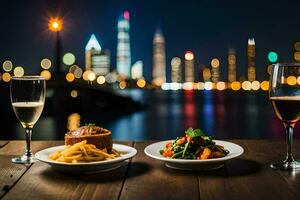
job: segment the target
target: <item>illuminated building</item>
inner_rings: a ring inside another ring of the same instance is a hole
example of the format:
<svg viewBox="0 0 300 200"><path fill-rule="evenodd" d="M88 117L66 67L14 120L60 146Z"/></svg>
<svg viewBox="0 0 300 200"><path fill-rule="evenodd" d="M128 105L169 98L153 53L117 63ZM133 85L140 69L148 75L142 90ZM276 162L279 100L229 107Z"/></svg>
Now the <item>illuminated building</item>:
<svg viewBox="0 0 300 200"><path fill-rule="evenodd" d="M105 75L109 73L110 67L110 52L107 50L102 50L100 45L97 39L94 34L92 34L85 48L85 60L86 70L90 70L94 71L96 75Z"/></svg>
<svg viewBox="0 0 300 200"><path fill-rule="evenodd" d="M296 62L300 62L300 42L295 42L294 45L295 52L294 53L294 58Z"/></svg>
<svg viewBox="0 0 300 200"><path fill-rule="evenodd" d="M206 67L204 68L202 74L203 72L203 81L206 82L210 81L211 77L211 70L208 68Z"/></svg>
<svg viewBox="0 0 300 200"><path fill-rule="evenodd" d="M185 82L194 82L194 55L191 51L187 51L185 54Z"/></svg>
<svg viewBox="0 0 300 200"><path fill-rule="evenodd" d="M174 57L173 59L172 57L171 64L171 81L174 82L182 82L182 74L181 63L181 59L178 57Z"/></svg>
<svg viewBox="0 0 300 200"><path fill-rule="evenodd" d="M236 54L235 49L231 49L233 48L229 49L228 54L228 82L231 82L229 83L236 81Z"/></svg>
<svg viewBox="0 0 300 200"><path fill-rule="evenodd" d="M131 75L133 79L139 79L143 78L143 63L142 61L138 61L134 63L131 70Z"/></svg>
<svg viewBox="0 0 300 200"><path fill-rule="evenodd" d="M118 38L117 49L117 70L120 75L127 78L130 77L131 68L131 59L130 40L129 32L130 28L130 24L129 22L130 16L128 11L124 11L120 16L118 20L118 26L117 24L118 29L118 33L117 38Z"/></svg>
<svg viewBox="0 0 300 200"><path fill-rule="evenodd" d="M254 81L256 78L255 60L255 42L254 38L249 38L248 41L247 55L248 59L248 80L250 81Z"/></svg>
<svg viewBox="0 0 300 200"><path fill-rule="evenodd" d="M160 86L164 83L166 82L166 64L165 45L165 41L161 30L158 28L155 33L153 40L153 69L152 74L153 78L152 83L155 85Z"/></svg>
<svg viewBox="0 0 300 200"><path fill-rule="evenodd" d="M219 69L220 63L218 59L217 58L213 58L215 59L212 59L211 63L212 69L212 82L217 83L219 81L220 75Z"/></svg>

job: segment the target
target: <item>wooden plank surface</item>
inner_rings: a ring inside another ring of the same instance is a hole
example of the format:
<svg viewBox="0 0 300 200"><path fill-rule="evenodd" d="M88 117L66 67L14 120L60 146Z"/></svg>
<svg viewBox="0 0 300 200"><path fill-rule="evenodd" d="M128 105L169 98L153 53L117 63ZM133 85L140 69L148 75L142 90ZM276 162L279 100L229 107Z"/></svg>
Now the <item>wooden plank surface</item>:
<svg viewBox="0 0 300 200"><path fill-rule="evenodd" d="M165 199L190 199L188 200L198 199L198 189L197 176L190 172L178 171L166 168L162 162L153 159L148 157L144 153L144 148L152 142L136 142L135 147L138 151L138 155L134 157L130 166L127 178L121 193L120 199L125 200L142 200Z"/></svg>
<svg viewBox="0 0 300 200"><path fill-rule="evenodd" d="M244 147L245 151L241 157L228 162L227 163L224 168L216 171L198 173L200 197L202 199L226 199L230 200L241 199L288 199L300 199L300 176L286 172L274 170L269 167L270 163L277 160L282 160L285 156L285 145L283 140L272 141L266 140L234 140L234 142ZM299 150L300 140L294 142L294 147L295 157L300 158Z"/></svg>
<svg viewBox="0 0 300 200"><path fill-rule="evenodd" d="M285 155L285 145L283 140L232 140L233 142L241 145L246 150L240 158L232 160L226 163L225 167L214 171L190 172L174 170L165 167L163 163L147 157L143 152L144 148L152 142L138 142L133 145L138 149L138 154L127 167L125 166L118 170L104 174L81 176L71 176L62 174L52 170L48 165L38 162L31 166L27 171L20 165L11 164L10 171L6 166L0 177L5 176L1 181L12 178L10 186L17 182L5 195L3 199L123 199L137 200L158 199L205 199L203 200L217 199L300 199L300 173L291 173L269 169L269 164L274 161L283 159ZM23 152L23 145L18 142L11 142L0 150L0 155L1 163L6 161L8 165L10 162L9 158L11 154L18 154ZM34 142L33 146L35 151L39 149L47 147L58 143L44 142ZM294 146L295 157L300 159L300 140L294 140ZM10 177L11 174L17 178ZM27 172L22 176L25 171Z"/></svg>
<svg viewBox="0 0 300 200"><path fill-rule="evenodd" d="M30 166L26 166L21 164L15 164L11 162L11 158L16 155L22 155L24 152L25 146L25 142L23 141L12 141L0 149L0 198L8 192L20 178L26 171ZM33 142L32 148L33 152L35 152L43 148L45 144L50 145L54 145L61 144L61 142Z"/></svg>
<svg viewBox="0 0 300 200"><path fill-rule="evenodd" d="M119 194L123 184L128 165L126 163L120 168L112 172L87 175L68 175L57 172L51 169L49 165L41 162L34 163L30 168L10 191L5 195L3 199L118 199ZM132 146L134 142L122 142L124 144ZM44 142L43 148L49 147L48 143ZM35 146L34 142L33 146Z"/></svg>
<svg viewBox="0 0 300 200"><path fill-rule="evenodd" d="M8 145L8 141L4 141L0 140L0 148L4 147L7 143Z"/></svg>

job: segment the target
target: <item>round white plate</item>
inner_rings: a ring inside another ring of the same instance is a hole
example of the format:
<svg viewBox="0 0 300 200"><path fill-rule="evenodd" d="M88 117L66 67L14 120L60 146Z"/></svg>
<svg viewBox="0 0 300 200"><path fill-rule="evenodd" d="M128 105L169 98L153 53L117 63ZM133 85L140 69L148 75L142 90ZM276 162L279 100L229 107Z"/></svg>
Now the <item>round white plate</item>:
<svg viewBox="0 0 300 200"><path fill-rule="evenodd" d="M160 154L160 150L164 149L165 145L170 142L173 142L173 140L169 140L167 141L163 141L151 144L144 149L145 154L150 157L159 160L164 161L166 166L170 168L186 170L207 170L216 169L222 167L226 161L236 157L240 156L244 151L242 147L236 144L230 142L218 140L213 140L217 143L216 144L224 146L224 148L228 150L230 152L224 157L220 158L216 158L204 160L200 160L178 159L173 159L164 157Z"/></svg>
<svg viewBox="0 0 300 200"><path fill-rule="evenodd" d="M138 151L134 148L129 146L118 144L113 144L113 148L122 154L120 155L122 156L109 160L100 161L81 163L67 163L55 161L47 157L51 154L58 150L63 149L64 149L65 145L59 146L57 146L45 149L40 151L35 154L35 157L39 160L48 164L55 170L56 170L68 173L79 173L81 174L96 173L113 170L121 166L125 160L129 159L135 156L137 152Z"/></svg>

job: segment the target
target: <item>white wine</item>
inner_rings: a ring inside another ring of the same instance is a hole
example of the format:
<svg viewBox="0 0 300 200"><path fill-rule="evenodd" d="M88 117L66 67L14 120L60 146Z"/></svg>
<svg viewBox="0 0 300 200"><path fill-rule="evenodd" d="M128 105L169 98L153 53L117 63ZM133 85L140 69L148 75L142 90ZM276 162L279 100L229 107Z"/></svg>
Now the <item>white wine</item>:
<svg viewBox="0 0 300 200"><path fill-rule="evenodd" d="M23 127L26 128L32 128L39 118L42 112L44 104L44 102L14 102L13 104L12 102L13 109L17 117L20 121Z"/></svg>

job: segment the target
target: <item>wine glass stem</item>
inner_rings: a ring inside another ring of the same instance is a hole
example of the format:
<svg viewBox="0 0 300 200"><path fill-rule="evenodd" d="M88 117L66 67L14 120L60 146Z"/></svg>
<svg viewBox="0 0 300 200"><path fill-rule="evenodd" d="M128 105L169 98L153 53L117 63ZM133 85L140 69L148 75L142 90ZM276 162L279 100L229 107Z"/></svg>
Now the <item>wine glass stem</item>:
<svg viewBox="0 0 300 200"><path fill-rule="evenodd" d="M25 155L29 157L33 156L32 155L31 148L31 142L32 128L25 128L26 138L26 150Z"/></svg>
<svg viewBox="0 0 300 200"><path fill-rule="evenodd" d="M293 126L289 125L285 125L286 132L286 136L287 150L287 154L286 161L289 162L293 162L294 160L293 156L292 155L292 146L293 130Z"/></svg>

